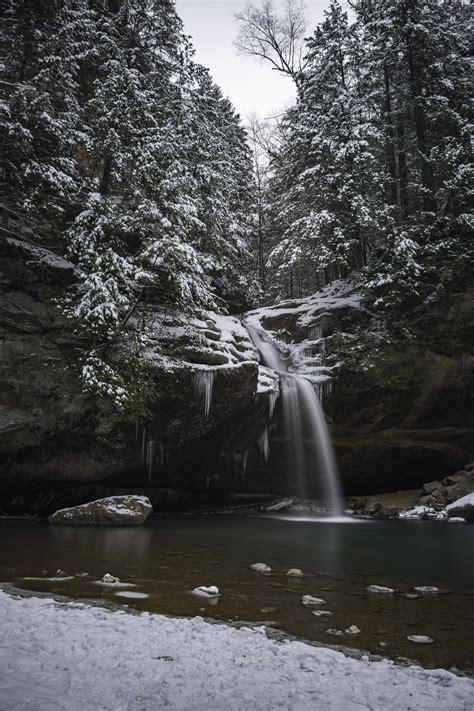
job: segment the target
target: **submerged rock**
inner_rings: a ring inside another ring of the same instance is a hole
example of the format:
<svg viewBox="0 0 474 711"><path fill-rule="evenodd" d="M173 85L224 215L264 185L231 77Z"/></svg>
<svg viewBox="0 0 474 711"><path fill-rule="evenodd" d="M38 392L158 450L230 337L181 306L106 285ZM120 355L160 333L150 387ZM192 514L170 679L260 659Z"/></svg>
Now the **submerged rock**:
<svg viewBox="0 0 474 711"><path fill-rule="evenodd" d="M262 573L267 574L271 573L272 571L271 567L264 563L255 563L249 566L254 571Z"/></svg>
<svg viewBox="0 0 474 711"><path fill-rule="evenodd" d="M367 592L377 594L392 594L394 593L394 589L388 587L375 585L371 585L366 588Z"/></svg>
<svg viewBox="0 0 474 711"><path fill-rule="evenodd" d="M67 525L73 524L90 525L142 525L154 509L147 497L135 495L109 497L78 506L58 510L48 518L50 524Z"/></svg>
<svg viewBox="0 0 474 711"><path fill-rule="evenodd" d="M319 605L326 604L326 601L323 599L315 597L311 595L303 595L301 599L302 604L306 606L315 606Z"/></svg>
<svg viewBox="0 0 474 711"><path fill-rule="evenodd" d="M433 643L434 640L430 637L422 635L410 635L406 637L409 641L420 644L429 644Z"/></svg>
<svg viewBox="0 0 474 711"><path fill-rule="evenodd" d="M298 578L304 577L304 576L303 572L299 569L295 568L291 568L286 572L287 577Z"/></svg>

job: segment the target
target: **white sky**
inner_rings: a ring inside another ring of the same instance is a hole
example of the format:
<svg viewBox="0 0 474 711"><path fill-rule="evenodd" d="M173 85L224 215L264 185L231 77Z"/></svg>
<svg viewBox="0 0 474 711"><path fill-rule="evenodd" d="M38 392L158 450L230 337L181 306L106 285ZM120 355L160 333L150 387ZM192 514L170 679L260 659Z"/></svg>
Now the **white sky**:
<svg viewBox="0 0 474 711"><path fill-rule="evenodd" d="M270 116L280 113L283 108L292 103L294 92L292 80L268 68L256 60L238 55L233 43L238 33L238 25L233 16L245 6L247 0L176 0L177 11L184 23L185 32L192 36L198 62L209 68L214 80L231 100L239 113L244 117L255 111L262 117ZM329 6L329 0L305 0L310 21L308 34L312 34L314 27L323 18L323 10ZM275 0L276 5L282 0Z"/></svg>

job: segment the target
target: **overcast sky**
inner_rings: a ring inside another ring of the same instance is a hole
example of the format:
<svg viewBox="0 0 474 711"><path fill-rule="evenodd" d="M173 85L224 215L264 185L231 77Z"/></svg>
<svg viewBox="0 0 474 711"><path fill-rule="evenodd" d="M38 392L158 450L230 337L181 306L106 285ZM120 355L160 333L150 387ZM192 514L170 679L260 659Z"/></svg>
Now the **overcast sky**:
<svg viewBox="0 0 474 711"><path fill-rule="evenodd" d="M294 91L292 81L255 60L238 55L233 43L238 33L238 25L234 18L235 13L244 7L246 0L176 0L177 10L184 23L186 33L192 36L198 62L209 68L214 79L233 103L238 111L244 117L254 111L263 117L274 115L278 113L294 99ZM329 4L329 0L306 0L311 29L322 19L323 11ZM274 0L277 4L282 0Z"/></svg>

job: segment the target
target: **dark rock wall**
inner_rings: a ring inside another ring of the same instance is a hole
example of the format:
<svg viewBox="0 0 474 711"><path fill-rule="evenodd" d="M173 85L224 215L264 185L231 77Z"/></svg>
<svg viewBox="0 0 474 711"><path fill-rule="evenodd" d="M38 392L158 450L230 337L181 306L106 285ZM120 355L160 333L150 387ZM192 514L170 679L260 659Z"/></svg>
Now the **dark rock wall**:
<svg viewBox="0 0 474 711"><path fill-rule="evenodd" d="M73 266L43 249L17 239L0 239L0 510L51 512L56 506L82 502L92 495L89 485L109 495L115 490L154 491L154 505L169 508L206 502L224 503L233 492L261 495L291 492L291 464L286 461L286 437L277 406L274 421L269 423L267 395L256 396L257 363L247 360L217 372L209 419L194 395L189 367L156 372L159 397L153 406L153 419L146 427L129 424L105 435L100 421L107 407L84 393L74 366L76 349L84 345L73 339L53 303L78 280ZM347 363L338 370L331 395L325 398L345 490L349 494L366 494L413 487L456 471L474 458L474 292L472 285L451 296L411 323L412 338L386 344L367 371ZM267 326L281 333L284 341L303 340L309 335L296 314L281 315ZM327 316L332 334L346 330L350 322L363 329L369 317L364 311L344 309ZM270 460L265 464L256 441L269 424Z"/></svg>

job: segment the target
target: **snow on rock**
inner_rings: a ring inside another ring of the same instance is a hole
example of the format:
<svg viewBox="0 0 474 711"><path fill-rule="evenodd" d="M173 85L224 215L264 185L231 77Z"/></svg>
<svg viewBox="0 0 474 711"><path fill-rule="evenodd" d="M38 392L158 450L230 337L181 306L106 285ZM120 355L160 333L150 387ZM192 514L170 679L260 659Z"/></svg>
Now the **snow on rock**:
<svg viewBox="0 0 474 711"><path fill-rule="evenodd" d="M421 586L417 587L414 587L414 590L422 594L436 594L440 591L437 587L431 586Z"/></svg>
<svg viewBox="0 0 474 711"><path fill-rule="evenodd" d="M58 510L48 518L49 523L59 525L79 524L84 525L138 525L143 524L153 510L150 500L146 496L132 495L106 497L86 504Z"/></svg>
<svg viewBox="0 0 474 711"><path fill-rule="evenodd" d="M250 569L254 570L254 571L262 573L267 574L271 573L272 571L271 567L264 563L259 563L259 562L250 565Z"/></svg>
<svg viewBox="0 0 474 711"><path fill-rule="evenodd" d="M291 568L286 572L287 577L298 578L304 577L304 576L303 572L299 569L295 568Z"/></svg>
<svg viewBox="0 0 474 711"><path fill-rule="evenodd" d="M315 606L319 605L326 604L326 601L323 599L315 597L311 595L307 594L308 595L303 595L301 599L302 604L306 606Z"/></svg>
<svg viewBox="0 0 474 711"><path fill-rule="evenodd" d="M474 681L443 670L425 670L415 666L400 667L387 660L375 661L350 659L340 652L295 641L277 642L266 637L263 628L238 628L207 623L202 618L172 619L146 612L138 615L73 602L58 604L51 600L35 598L16 599L0 591L0 616L2 623L0 666L0 708L47 709L51 711L79 711L83 709L137 711L155 711L162 708L242 711L250 708L255 711L323 709L329 711L394 708L415 711L466 710L473 707Z"/></svg>
<svg viewBox="0 0 474 711"><path fill-rule="evenodd" d="M394 589L388 587L376 585L371 585L366 588L367 592L375 594L392 594L394 593Z"/></svg>
<svg viewBox="0 0 474 711"><path fill-rule="evenodd" d="M218 587L214 586L198 586L191 592L195 595L205 597L211 597L213 598L219 596L220 594Z"/></svg>
<svg viewBox="0 0 474 711"><path fill-rule="evenodd" d="M474 493L466 495L450 504L446 507L446 511L449 517L461 517L468 522L474 523Z"/></svg>
<svg viewBox="0 0 474 711"><path fill-rule="evenodd" d="M425 519L443 521L449 517L446 511L437 511L430 506L422 505L418 505L410 509L399 513L397 518L412 520L421 520Z"/></svg>

